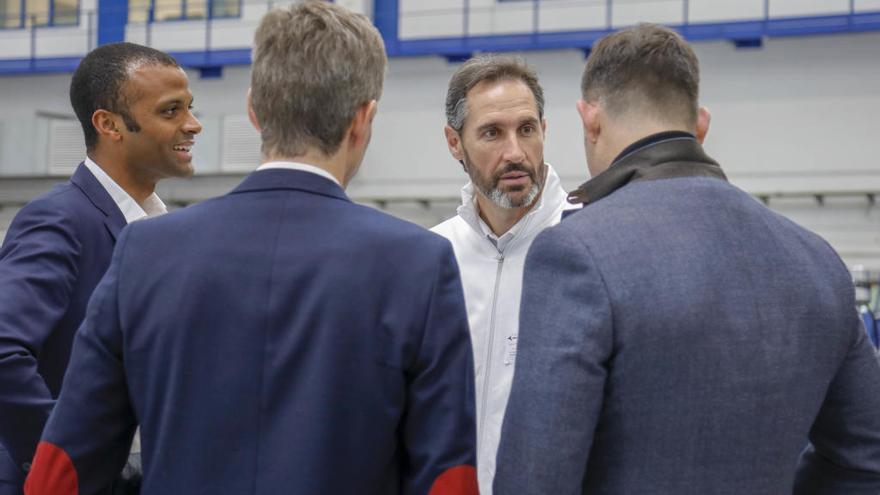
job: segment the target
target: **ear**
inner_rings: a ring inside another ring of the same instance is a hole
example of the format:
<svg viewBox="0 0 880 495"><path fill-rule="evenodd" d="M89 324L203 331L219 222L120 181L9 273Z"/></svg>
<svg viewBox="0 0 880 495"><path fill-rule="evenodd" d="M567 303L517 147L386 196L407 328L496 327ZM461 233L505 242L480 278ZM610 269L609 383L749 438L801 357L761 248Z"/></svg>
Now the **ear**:
<svg viewBox="0 0 880 495"><path fill-rule="evenodd" d="M464 159L464 154L461 143L460 133L447 124L444 127L444 132L446 139L447 145L451 154L455 159L460 161Z"/></svg>
<svg viewBox="0 0 880 495"><path fill-rule="evenodd" d="M372 122L377 112L377 100L371 100L370 102L363 105L357 109L350 125L348 134L350 139L349 142L353 145L361 145L366 146L369 142L371 131Z"/></svg>
<svg viewBox="0 0 880 495"><path fill-rule="evenodd" d="M247 112L249 121L259 134L262 130L254 111L252 103L252 91L250 86L247 91L246 100Z"/></svg>
<svg viewBox="0 0 880 495"><path fill-rule="evenodd" d="M600 109L598 104L594 102L588 102L580 98L576 104L578 112L582 121L585 139L590 143L595 145L602 130L599 117Z"/></svg>
<svg viewBox="0 0 880 495"><path fill-rule="evenodd" d="M699 107L695 131L695 136L701 145L704 141L709 129L711 118L711 112L705 107Z"/></svg>
<svg viewBox="0 0 880 495"><path fill-rule="evenodd" d="M546 136L547 128L547 122L546 118L543 118L541 122L542 134L544 136Z"/></svg>
<svg viewBox="0 0 880 495"><path fill-rule="evenodd" d="M112 141L118 141L122 139L122 134L120 131L124 124L118 121L115 113L102 109L98 109L93 113L91 122L98 135L106 138Z"/></svg>

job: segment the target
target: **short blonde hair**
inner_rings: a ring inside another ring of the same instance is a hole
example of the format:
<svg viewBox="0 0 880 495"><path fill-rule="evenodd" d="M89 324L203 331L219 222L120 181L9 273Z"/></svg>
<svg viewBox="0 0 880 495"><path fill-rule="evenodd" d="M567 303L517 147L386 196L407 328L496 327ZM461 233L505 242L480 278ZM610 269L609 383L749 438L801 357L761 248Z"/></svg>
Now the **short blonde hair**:
<svg viewBox="0 0 880 495"><path fill-rule="evenodd" d="M337 151L357 109L373 100L378 100L381 95L387 59L381 35L366 17L326 1L305 1L286 8L273 10L264 16L255 33L251 87L252 107L262 130L262 154L291 157L302 155L310 148L316 148L329 157Z"/></svg>

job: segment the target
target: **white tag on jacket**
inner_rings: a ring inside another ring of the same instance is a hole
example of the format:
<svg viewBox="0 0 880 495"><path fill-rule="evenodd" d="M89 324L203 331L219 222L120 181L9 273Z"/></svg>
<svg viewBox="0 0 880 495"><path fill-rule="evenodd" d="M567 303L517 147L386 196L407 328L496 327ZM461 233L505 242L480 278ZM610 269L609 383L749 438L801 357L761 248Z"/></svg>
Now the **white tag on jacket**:
<svg viewBox="0 0 880 495"><path fill-rule="evenodd" d="M517 350L517 334L512 334L506 338L506 350L504 364L506 365L510 365L514 364L516 356Z"/></svg>

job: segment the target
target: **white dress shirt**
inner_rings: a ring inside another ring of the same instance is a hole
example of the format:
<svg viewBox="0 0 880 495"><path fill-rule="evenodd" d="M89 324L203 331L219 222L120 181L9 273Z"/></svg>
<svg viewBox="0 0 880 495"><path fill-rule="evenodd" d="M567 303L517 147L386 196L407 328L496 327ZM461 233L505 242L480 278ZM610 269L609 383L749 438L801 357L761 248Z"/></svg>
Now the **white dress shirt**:
<svg viewBox="0 0 880 495"><path fill-rule="evenodd" d="M141 206L102 169L93 161L90 158L86 157L84 164L104 188L111 197L122 213L127 223L130 223L134 221L167 213L167 207L155 193L149 195Z"/></svg>
<svg viewBox="0 0 880 495"><path fill-rule="evenodd" d="M316 166L302 163L286 161L271 161L262 164L255 170L259 171L267 169L281 169L298 170L313 173L328 179L342 187L338 180L331 174L327 171Z"/></svg>
<svg viewBox="0 0 880 495"><path fill-rule="evenodd" d="M529 211L524 217L519 220L506 232L500 236L496 235L488 224L479 215L479 205L476 200L475 195L473 202L477 217L478 223L483 233L495 246L500 251L504 251L506 247L530 222L534 212L538 210L543 202L543 198L539 198L539 200Z"/></svg>
<svg viewBox="0 0 880 495"><path fill-rule="evenodd" d="M145 218L152 217L167 213L167 208L163 201L154 193L147 197L143 205L140 205L123 189L102 169L92 160L86 156L84 161L85 165L111 197L122 213L127 223ZM130 451L133 455L141 453L139 427L135 433Z"/></svg>

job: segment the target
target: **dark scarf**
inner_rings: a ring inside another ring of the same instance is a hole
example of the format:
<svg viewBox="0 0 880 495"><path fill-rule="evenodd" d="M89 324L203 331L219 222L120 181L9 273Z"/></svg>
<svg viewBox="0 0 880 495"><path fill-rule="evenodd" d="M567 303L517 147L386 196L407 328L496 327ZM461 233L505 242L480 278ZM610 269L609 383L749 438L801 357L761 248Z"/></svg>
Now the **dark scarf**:
<svg viewBox="0 0 880 495"><path fill-rule="evenodd" d="M582 203L586 205L597 201L634 181L682 177L713 177L727 181L726 177L718 163L708 156L694 136L683 131L667 131L648 136L632 144L622 151L608 169L583 184L569 194L568 201L575 204Z"/></svg>

